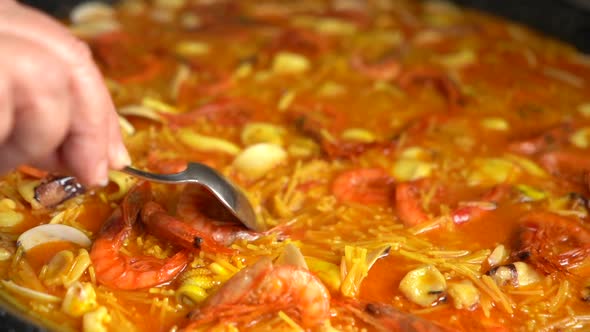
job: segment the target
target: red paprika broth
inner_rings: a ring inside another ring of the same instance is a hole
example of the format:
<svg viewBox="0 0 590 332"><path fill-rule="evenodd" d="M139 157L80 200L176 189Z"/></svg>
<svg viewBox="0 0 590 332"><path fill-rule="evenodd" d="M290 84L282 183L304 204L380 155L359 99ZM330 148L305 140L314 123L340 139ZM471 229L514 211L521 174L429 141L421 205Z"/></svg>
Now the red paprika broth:
<svg viewBox="0 0 590 332"><path fill-rule="evenodd" d="M186 1L146 3L126 0L115 7L89 7L72 15L71 29L88 42L118 107L122 129L135 166L156 172L171 173L182 170L188 161L207 163L237 183L248 194L266 230L250 230L210 213L218 207L195 189L144 183L115 171L107 188L91 188L55 206L41 207L31 191L51 178L39 169L23 168L3 178L0 203L2 296L47 324L61 329L100 330L280 330L523 331L585 330L590 319L588 202L590 161L590 59L572 48L506 21L441 2L385 1ZM20 233L43 224L57 224L82 233L56 242L46 235L38 247Z"/></svg>

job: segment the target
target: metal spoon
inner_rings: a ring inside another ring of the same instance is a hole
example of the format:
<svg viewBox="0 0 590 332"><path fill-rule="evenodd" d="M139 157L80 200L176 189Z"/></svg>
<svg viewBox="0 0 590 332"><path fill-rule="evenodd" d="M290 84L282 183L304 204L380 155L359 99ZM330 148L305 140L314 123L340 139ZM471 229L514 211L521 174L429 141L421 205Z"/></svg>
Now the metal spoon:
<svg viewBox="0 0 590 332"><path fill-rule="evenodd" d="M242 223L248 228L259 232L264 230L264 225L258 222L254 211L251 204L243 192L226 178L215 170L205 164L190 162L185 170L181 172L172 174L159 174L147 172L130 167L125 167L122 171L128 174L151 181L169 184L188 183L198 184L205 188L214 196Z"/></svg>

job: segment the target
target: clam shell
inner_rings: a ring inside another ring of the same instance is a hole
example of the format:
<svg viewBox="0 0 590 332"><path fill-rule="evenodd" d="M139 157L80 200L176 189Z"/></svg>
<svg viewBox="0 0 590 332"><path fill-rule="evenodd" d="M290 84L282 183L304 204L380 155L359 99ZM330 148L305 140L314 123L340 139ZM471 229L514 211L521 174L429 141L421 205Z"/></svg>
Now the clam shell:
<svg viewBox="0 0 590 332"><path fill-rule="evenodd" d="M79 245L82 247L87 248L91 246L91 241L86 234L75 228L70 226L59 224L46 224L34 227L26 231L20 235L17 241L17 245L21 247L26 251L39 245L47 243L55 242L68 241Z"/></svg>

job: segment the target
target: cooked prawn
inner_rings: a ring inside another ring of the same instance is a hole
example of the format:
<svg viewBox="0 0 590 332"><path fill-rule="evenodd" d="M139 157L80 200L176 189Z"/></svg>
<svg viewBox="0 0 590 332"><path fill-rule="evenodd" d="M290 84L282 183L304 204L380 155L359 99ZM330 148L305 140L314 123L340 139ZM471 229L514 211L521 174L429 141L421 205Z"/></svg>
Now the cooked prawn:
<svg viewBox="0 0 590 332"><path fill-rule="evenodd" d="M146 225L149 232L180 246L189 249L193 248L220 253L232 253L233 251L218 244L207 234L176 218L169 215L159 203L151 202L147 202L141 210L141 216L142 222Z"/></svg>
<svg viewBox="0 0 590 332"><path fill-rule="evenodd" d="M401 66L400 62L396 59L389 58L387 59L383 59L377 62L368 64L360 55L355 55L351 58L350 63L351 67L363 75L369 78L376 80L389 81L397 78L401 71Z"/></svg>
<svg viewBox="0 0 590 332"><path fill-rule="evenodd" d="M155 78L162 73L165 68L165 63L162 59L152 55L138 57L134 50L142 41L123 31L113 31L115 32L104 33L96 37L92 44L93 46L93 54L95 54L98 62L104 65L106 70L113 73L113 78L120 83L129 84L146 82Z"/></svg>
<svg viewBox="0 0 590 332"><path fill-rule="evenodd" d="M329 140L325 139L321 139L320 144L321 150L328 158L333 159L350 159L360 155L366 151L373 148L381 148L386 150L394 146L394 141L374 142L369 143L361 142L337 141L333 142Z"/></svg>
<svg viewBox="0 0 590 332"><path fill-rule="evenodd" d="M420 192L427 180L419 180L421 181L406 182L397 184L395 194L396 209L399 217L406 226L410 227L418 225L430 219L423 205ZM462 224L469 221L481 218L491 211L494 210L499 202L507 197L511 192L512 188L507 185L498 185L485 192L479 201L474 205L460 206L454 209L451 213L451 218L455 224ZM489 206L485 206L484 203L489 203ZM439 192L436 196L440 196Z"/></svg>
<svg viewBox="0 0 590 332"><path fill-rule="evenodd" d="M499 201L507 197L513 189L509 185L499 185L492 188L481 196L481 202L492 203L488 209L481 206L467 206L459 207L452 212L451 216L455 224L462 224L469 221L478 219L495 209Z"/></svg>
<svg viewBox="0 0 590 332"><path fill-rule="evenodd" d="M455 111L461 106L463 99L461 92L456 83L452 80L443 72L439 70L431 68L415 68L403 72L399 77L397 81L401 88L408 90L413 84L418 83L429 82L433 84L436 88L446 99L451 111Z"/></svg>
<svg viewBox="0 0 590 332"><path fill-rule="evenodd" d="M411 120L401 129L397 135L397 138L404 137L405 142L408 144L417 145L421 145L424 140L436 130L442 126L451 119L451 115L447 113L438 112L433 113L429 113L421 115Z"/></svg>
<svg viewBox="0 0 590 332"><path fill-rule="evenodd" d="M393 179L385 170L378 168L363 168L346 171L337 176L332 185L332 192L336 198L341 201L361 203L362 204L370 204L385 205L390 204L394 190Z"/></svg>
<svg viewBox="0 0 590 332"><path fill-rule="evenodd" d="M141 83L155 79L164 69L164 64L162 60L152 56L147 56L139 59L138 63L142 64L142 68L137 72L117 79L121 84Z"/></svg>
<svg viewBox="0 0 590 332"><path fill-rule="evenodd" d="M333 136L347 127L348 119L340 112L329 106L317 103L308 103L300 102L288 108L287 115L290 120L295 123L296 129L319 144L322 153L330 159L348 159L359 155L371 148L379 148L388 149L394 145L394 141L370 142L354 142L334 139L326 136Z"/></svg>
<svg viewBox="0 0 590 332"><path fill-rule="evenodd" d="M590 170L590 157L586 154L579 151L573 151L563 149L559 151L552 151L544 153L539 157L539 162L547 171L556 176L565 178L579 184L584 184L586 175Z"/></svg>
<svg viewBox="0 0 590 332"><path fill-rule="evenodd" d="M187 106L192 105L202 97L206 97L215 100L226 92L235 85L232 73L225 70L218 69L214 69L207 65L195 59L192 59L186 63L191 73L199 73L199 80L185 79L179 83L176 100L179 105ZM168 115L174 118L179 115L181 120L195 121L189 117L191 113L198 113L198 107L197 110L182 114ZM213 101L213 104L217 104L219 101ZM224 119L230 121L236 119Z"/></svg>
<svg viewBox="0 0 590 332"><path fill-rule="evenodd" d="M156 163L147 164L151 171L158 173L167 174L171 174L178 173L184 171L187 167L187 161L180 159L168 159L164 160L160 160Z"/></svg>
<svg viewBox="0 0 590 332"><path fill-rule="evenodd" d="M513 142L509 144L509 149L517 153L528 155L534 155L541 152L546 151L554 147L567 144L569 137L574 127L570 123L565 123L546 130L542 133L535 136Z"/></svg>
<svg viewBox="0 0 590 332"><path fill-rule="evenodd" d="M144 183L133 188L125 198L122 204L105 223L98 237L93 244L90 254L98 282L112 288L118 289L131 290L146 288L155 286L169 282L175 278L185 267L189 261L189 252L181 251L168 259L159 259L147 256L139 256L133 257L123 254L120 250L125 240L130 234L137 219L141 205L150 198L149 186Z"/></svg>
<svg viewBox="0 0 590 332"><path fill-rule="evenodd" d="M199 325L218 322L219 323L252 323L268 317L268 315L282 311L300 323L302 327L311 328L320 324L330 318L330 295L327 289L319 279L306 269L292 265L274 265L269 258L263 258L255 264L245 268L239 272L221 287L218 292L211 296L202 307L189 314L191 322L187 327L187 331Z"/></svg>
<svg viewBox="0 0 590 332"><path fill-rule="evenodd" d="M443 327L414 315L402 312L396 309L392 306L384 303L366 303L351 299L340 301L339 306L343 308L350 313L367 324L370 325L378 331L393 331L416 332L443 332L452 330Z"/></svg>
<svg viewBox="0 0 590 332"><path fill-rule="evenodd" d="M244 225L240 223L222 206L214 199L202 188L198 186L188 185L182 190L177 206L177 213L180 218L198 232L208 238L212 238L216 242L222 245L228 246L236 240L240 239L255 240L263 234L253 232L247 229Z"/></svg>
<svg viewBox="0 0 590 332"><path fill-rule="evenodd" d="M275 40L269 45L270 53L276 53L280 51L290 51L303 54L311 57L323 54L331 48L331 40L325 36L305 29L290 28L277 36Z"/></svg>
<svg viewBox="0 0 590 332"><path fill-rule="evenodd" d="M106 69L115 72L126 68L125 66L129 67L129 62L124 60L132 58L131 53L129 48L137 45L136 38L133 38L129 33L122 31L114 31L112 32L103 33L94 38L91 46L97 62L103 65ZM134 65L133 67L134 71L136 68Z"/></svg>
<svg viewBox="0 0 590 332"><path fill-rule="evenodd" d="M345 114L330 106L319 102L296 101L287 109L286 113L288 120L293 121L297 130L308 136L312 139L320 142L326 137L321 132L326 131L332 134L341 131L347 127L348 119Z"/></svg>
<svg viewBox="0 0 590 332"><path fill-rule="evenodd" d="M188 126L200 119L204 118L221 125L234 126L240 126L252 119L253 113L252 109L255 108L251 101L243 99L233 98L219 98L219 99L207 104L201 106L188 112L179 114L163 114L169 124L172 128ZM180 93L182 97L186 89L183 84ZM189 94L194 97L194 92Z"/></svg>
<svg viewBox="0 0 590 332"><path fill-rule="evenodd" d="M572 132L576 126L570 123L563 123L545 131L541 134L530 138L514 142L510 144L510 149L515 152L522 154L531 156L537 160L544 169L561 180L571 184L579 186L577 190L586 191L590 189L588 185L588 177L590 174L590 158L581 150L571 146L569 140Z"/></svg>
<svg viewBox="0 0 590 332"><path fill-rule="evenodd" d="M395 205L399 218L401 219L405 226L410 227L418 225L430 219L429 218L425 210L423 209L420 197L418 182L414 181L415 182L406 182L397 184L395 192Z"/></svg>
<svg viewBox="0 0 590 332"><path fill-rule="evenodd" d="M576 220L548 212L531 212L523 217L520 224L520 248L515 252L515 256L520 259L527 259L536 267L547 274L558 271L565 272L577 267L586 262L590 251L590 230L586 227Z"/></svg>

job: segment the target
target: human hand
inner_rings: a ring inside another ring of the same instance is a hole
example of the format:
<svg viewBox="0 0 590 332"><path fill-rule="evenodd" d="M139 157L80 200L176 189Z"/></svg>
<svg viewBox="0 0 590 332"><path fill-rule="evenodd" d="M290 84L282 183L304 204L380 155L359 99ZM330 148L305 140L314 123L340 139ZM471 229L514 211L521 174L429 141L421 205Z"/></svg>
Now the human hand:
<svg viewBox="0 0 590 332"><path fill-rule="evenodd" d="M83 183L89 185L106 185L109 168L118 169L130 163L127 151L122 141L117 115L113 104L100 73L93 63L91 53L86 45L77 39L63 26L42 13L10 0L0 0L0 173L4 173L17 166L26 163L49 170L69 171Z"/></svg>

